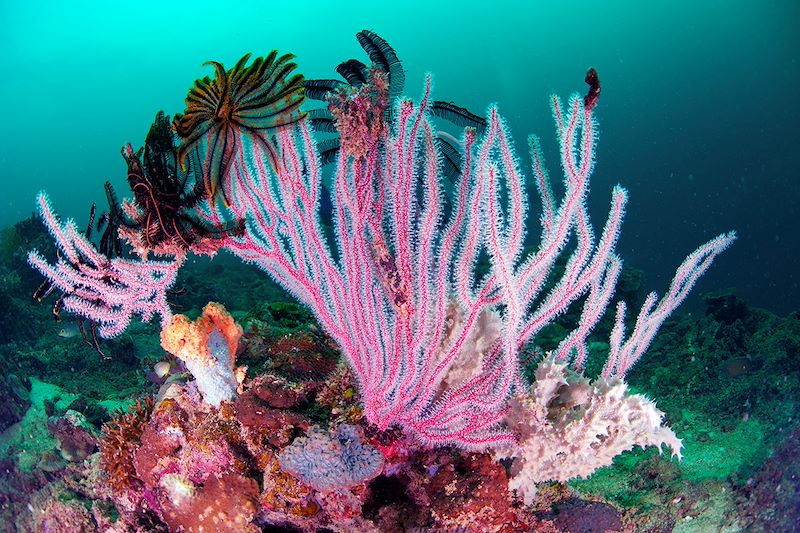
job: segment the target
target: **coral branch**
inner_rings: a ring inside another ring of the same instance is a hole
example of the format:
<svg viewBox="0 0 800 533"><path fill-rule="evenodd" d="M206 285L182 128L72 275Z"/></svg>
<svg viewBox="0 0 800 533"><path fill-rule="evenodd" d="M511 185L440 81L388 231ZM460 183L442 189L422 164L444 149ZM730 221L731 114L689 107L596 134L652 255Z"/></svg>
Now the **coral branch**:
<svg viewBox="0 0 800 533"><path fill-rule="evenodd" d="M56 287L64 293L63 305L65 309L99 324L98 332L104 338L113 338L125 330L134 316L140 316L142 321L149 322L154 315L159 315L163 325L168 322L172 315L166 298L167 292L173 285L179 268L183 260L183 255L171 261L142 261L117 258L110 259L98 251L94 246L76 227L72 220L61 222L53 210L45 193L40 193L37 198L40 213L46 227L53 237L60 253L57 261L52 265L35 250L29 253L28 263L38 270Z"/></svg>
<svg viewBox="0 0 800 533"><path fill-rule="evenodd" d="M608 218L600 238L596 240L585 204L598 130L590 107L574 95L565 107L557 97L552 99L566 189L561 200L554 198L537 141L533 140L533 167L543 207L541 245L522 258L528 201L511 137L496 108L489 108L486 130L480 139L468 128L463 135L464 165L452 199L443 194L437 133L430 119L430 79L419 104L398 99L389 124L382 111L385 82L378 76L356 91L338 92L332 105L345 149L340 152L333 187L333 227L338 255L333 254L318 216L321 177L318 153L307 122L277 134L280 165L269 165L270 157L259 144L242 143L232 164L231 212L217 217L246 220L246 233L227 240L229 250L264 269L309 307L339 345L359 380L367 419L382 429L399 424L425 443L478 448L513 442L517 437L505 421L510 397L525 389L519 370L519 351L577 300L585 296L580 324L560 345L553 358L582 368L586 356L585 341L609 304L622 263L614 252L628 195L621 187L614 188ZM663 320L723 246L706 246L680 269L670 294L653 310L643 311L640 329L622 346L612 345L612 359L606 376L623 375L645 348ZM560 256L566 255L565 272L554 276L554 265ZM489 257L489 271L479 276L478 258Z"/></svg>

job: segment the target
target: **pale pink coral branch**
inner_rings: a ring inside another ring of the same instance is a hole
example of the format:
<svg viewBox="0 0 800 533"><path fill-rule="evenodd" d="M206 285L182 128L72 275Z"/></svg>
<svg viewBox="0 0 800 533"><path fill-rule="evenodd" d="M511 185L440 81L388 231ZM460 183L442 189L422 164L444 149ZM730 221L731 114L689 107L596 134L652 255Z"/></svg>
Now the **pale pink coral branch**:
<svg viewBox="0 0 800 533"><path fill-rule="evenodd" d="M621 325L624 319L625 305L621 301L617 308L617 324L611 336L610 356L601 375L607 379L614 377L624 378L629 370L648 348L663 322L685 298L697 280L710 266L716 256L729 247L737 237L733 231L718 236L704 244L689 255L678 268L667 294L657 303L657 296L654 292L648 295L635 324L634 329L629 338L623 342L624 333Z"/></svg>
<svg viewBox="0 0 800 533"><path fill-rule="evenodd" d="M166 297L176 278L177 272L183 260L183 255L171 261L148 261L117 258L110 259L99 252L89 240L79 231L71 220L62 223L54 212L46 195L43 191L37 198L38 207L44 223L54 239L60 253L55 264L51 264L36 250L30 252L28 258L29 264L41 272L49 282L64 293L63 305L65 309L98 324L98 333L105 338L115 337L125 330L134 316L138 316L146 323L156 315L161 317L162 325L168 322L172 316Z"/></svg>

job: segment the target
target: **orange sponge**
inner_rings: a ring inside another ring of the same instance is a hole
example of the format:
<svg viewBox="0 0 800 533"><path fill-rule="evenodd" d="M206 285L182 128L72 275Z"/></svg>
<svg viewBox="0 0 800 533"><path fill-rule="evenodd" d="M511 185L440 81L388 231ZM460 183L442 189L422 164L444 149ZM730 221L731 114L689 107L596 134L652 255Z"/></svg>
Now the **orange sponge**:
<svg viewBox="0 0 800 533"><path fill-rule="evenodd" d="M235 356L243 330L234 320L222 304L211 302L204 307L202 315L194 322L182 314L175 315L171 321L161 332L161 344L164 349L179 358L187 362L194 361L210 366L216 363L211 356L208 347L208 337L215 327L227 341L232 367L235 362Z"/></svg>

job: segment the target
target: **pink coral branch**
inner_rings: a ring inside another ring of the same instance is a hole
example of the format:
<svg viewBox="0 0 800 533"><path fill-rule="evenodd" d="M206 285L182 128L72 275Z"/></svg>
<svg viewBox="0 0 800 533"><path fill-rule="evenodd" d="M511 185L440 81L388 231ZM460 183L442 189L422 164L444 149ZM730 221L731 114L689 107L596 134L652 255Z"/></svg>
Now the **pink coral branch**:
<svg viewBox="0 0 800 533"><path fill-rule="evenodd" d="M736 237L733 231L718 236L704 244L689 255L678 268L669 290L661 300L656 303L657 297L655 293L650 294L643 305L631 335L624 343L621 324L624 319L625 305L617 306L617 325L612 335L611 355L606 364L602 374L604 378L618 377L623 378L634 364L647 349L664 321L684 299L699 277L708 269L715 258L733 243Z"/></svg>
<svg viewBox="0 0 800 533"><path fill-rule="evenodd" d="M395 103L395 122L379 125L369 122L384 119L370 88L339 96L330 103L346 148L340 152L333 186L335 257L328 245L317 213L320 182L318 156L307 123L278 133L278 146L282 164L275 170L264 162L269 160L258 146L241 146L233 164L233 215L247 219L246 235L229 239L228 248L244 259L258 264L313 310L320 323L337 341L359 380L367 419L381 428L400 424L428 444L454 443L468 448L513 441L515 437L503 424L510 396L524 385L519 371L519 352L538 332L585 295L581 323L557 350L557 360L575 359L576 367L584 365L586 339L610 302L621 264L614 252L627 197L623 188L615 187L604 231L596 241L584 201L593 168L597 129L593 116L576 95L565 108L557 97L552 100L566 191L560 200L554 199L537 141L532 140L533 168L543 208L541 245L527 257L521 258L528 204L524 184L507 128L495 107L488 109L488 126L481 140L469 129L463 135L464 164L446 220L435 128L429 118L430 78L418 105L403 99ZM641 333L623 346L611 346L616 371L627 369L660 324L655 319L675 308L667 304L645 310ZM677 280L669 301L675 303L713 257L707 254ZM562 253L567 255L565 272L552 280L554 263ZM477 274L477 259L488 255L491 269L480 278Z"/></svg>
<svg viewBox="0 0 800 533"><path fill-rule="evenodd" d="M41 272L53 285L64 293L63 305L66 310L99 324L98 333L104 338L113 338L125 330L134 316L140 316L143 321L148 322L157 314L161 317L162 325L168 322L172 316L166 297L168 291L174 284L178 270L183 260L182 256L172 261L143 261L118 258L110 259L100 253L88 239L77 230L73 221L61 222L53 210L45 193L40 193L36 199L44 223L56 242L60 255L55 264L51 264L37 251L30 252L28 258L29 264Z"/></svg>

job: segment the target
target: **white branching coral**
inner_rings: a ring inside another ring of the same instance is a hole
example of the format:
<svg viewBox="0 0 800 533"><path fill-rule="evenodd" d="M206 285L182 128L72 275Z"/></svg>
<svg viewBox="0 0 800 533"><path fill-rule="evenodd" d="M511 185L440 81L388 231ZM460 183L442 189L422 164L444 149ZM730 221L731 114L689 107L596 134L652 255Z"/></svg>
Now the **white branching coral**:
<svg viewBox="0 0 800 533"><path fill-rule="evenodd" d="M681 441L670 428L664 425L663 414L652 401L639 394L629 395L626 383L619 379L590 381L569 369L565 363L559 363L548 357L542 361L536 371L536 379L529 391L512 399L506 421L519 439L519 444L502 448L497 452L499 456L512 459L509 484L526 502L530 502L536 490L535 484L547 481L564 481L578 477L587 477L599 468L610 465L614 457L636 446L642 447L668 445L674 456L681 457Z"/></svg>

